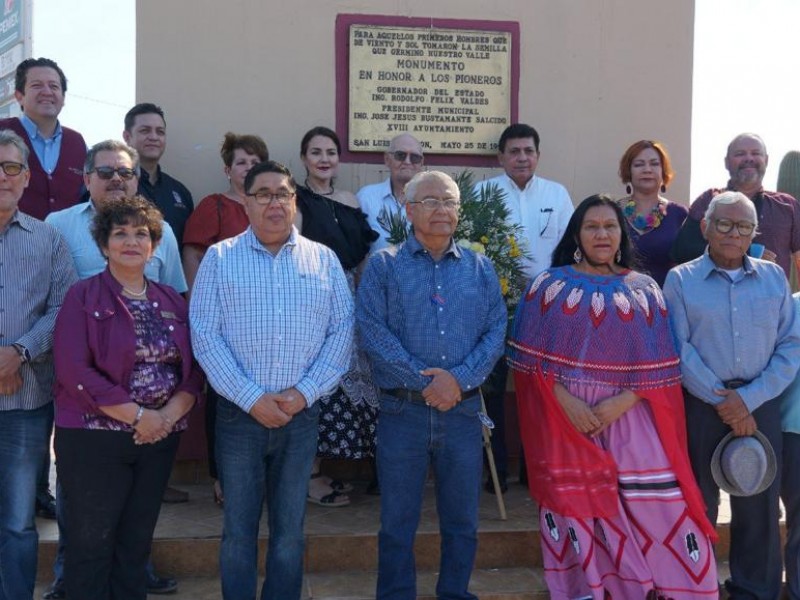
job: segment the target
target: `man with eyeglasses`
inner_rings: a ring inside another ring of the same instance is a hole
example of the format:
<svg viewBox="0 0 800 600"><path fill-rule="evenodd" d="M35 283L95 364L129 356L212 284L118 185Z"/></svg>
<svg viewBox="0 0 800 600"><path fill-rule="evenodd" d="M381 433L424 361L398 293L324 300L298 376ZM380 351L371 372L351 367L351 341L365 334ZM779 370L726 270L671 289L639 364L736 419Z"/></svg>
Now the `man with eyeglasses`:
<svg viewBox="0 0 800 600"><path fill-rule="evenodd" d="M163 171L159 163L166 149L167 139L167 130L163 108L152 103L139 103L129 110L124 119L123 140L139 153L141 171L139 176L138 193L154 203L162 213L165 219L171 226L181 249L186 221L194 208L191 193L183 184Z"/></svg>
<svg viewBox="0 0 800 600"><path fill-rule="evenodd" d="M56 316L68 289L76 278L64 239L54 228L24 213L17 207L30 178L28 163L29 149L21 137L9 130L0 130L0 291L0 419L0 598L7 600L30 600L33 596L37 569L38 537L34 518L38 476L42 463L48 454L53 410L51 386L53 380L52 337Z"/></svg>
<svg viewBox="0 0 800 600"><path fill-rule="evenodd" d="M367 215L369 226L381 236L371 244L370 254L388 246L389 232L377 221L382 214L388 216L396 213L406 219L404 188L413 177L423 169L424 157L421 143L410 134L404 133L393 138L384 157L385 164L389 170L389 177L382 182L365 186L358 191L357 196L361 209Z"/></svg>
<svg viewBox="0 0 800 600"><path fill-rule="evenodd" d="M96 203L110 202L135 195L137 189L139 169L139 159L137 151L121 141L107 140L96 144L89 149L83 166L84 180L90 200L48 215L45 221L60 231L66 241L79 279L84 279L106 270L106 260L91 235L91 229ZM162 239L145 268L145 276L151 280L169 285L181 293L187 291L188 287L183 273L176 238L168 223L164 220ZM64 554L67 544L67 538L63 530L63 506L59 500L57 507L59 526L59 546L54 568L54 580L43 596L46 600L65 598L63 579ZM177 583L172 577L159 577L148 560L148 593L161 594L174 592L177 588Z"/></svg>
<svg viewBox="0 0 800 600"><path fill-rule="evenodd" d="M773 262L750 258L746 253L761 224L753 203L744 193L729 191L713 197L699 225L708 247L702 256L669 271L664 288L673 334L681 359L687 426L689 457L712 523L717 524L719 489L711 472L712 455L723 437L733 430L734 436L750 436L757 430L769 440L776 454L778 473L781 467L782 442L780 394L792 382L800 364L800 327L784 272ZM731 497L730 579L725 583L731 598L775 599L780 596L782 575L778 500L780 484L779 475L768 489L753 496Z"/></svg>
<svg viewBox="0 0 800 600"><path fill-rule="evenodd" d="M17 66L15 76L15 96L23 115L0 120L0 129L11 129L23 139L31 151L29 166L30 181L20 201L20 207L25 213L42 220L50 213L72 206L79 202L83 188L82 167L86 154L86 144L81 134L60 124L58 117L63 107L67 86L67 80L62 70L55 61L45 58L28 58Z"/></svg>
<svg viewBox="0 0 800 600"><path fill-rule="evenodd" d="M193 349L213 388L220 394L216 425L216 456L225 497L220 566L223 600L251 600L257 597L258 578L257 555L259 522L265 500L268 509L269 537L266 561L266 578L259 597L263 600L299 600L302 592L304 543L303 525L310 477L317 446L320 397L334 389L349 366L353 331L353 302L341 264L331 249L301 236L293 224L297 211L294 180L286 167L271 160L255 166L246 175L244 207L251 224L244 233L211 246L202 261L194 283L190 313Z"/></svg>
<svg viewBox="0 0 800 600"><path fill-rule="evenodd" d="M93 239L90 230L95 211L95 203L109 202L136 194L139 172L139 158L136 150L119 141L107 140L94 145L88 152L84 166L84 182L89 194L89 201L49 215L45 221L58 228L67 241L80 280L102 272L106 267L106 261ZM151 280L169 285L182 294L188 289L182 269L177 241L171 227L165 222L162 240L145 269L145 276Z"/></svg>
<svg viewBox="0 0 800 600"><path fill-rule="evenodd" d="M716 195L724 191L738 191L747 196L754 204L759 218L759 228L753 241L764 245L763 259L777 261L789 279L793 263L800 271L800 203L789 194L763 190L763 180L769 160L765 144L761 137L753 133L741 133L729 143L724 161L730 177L725 188L712 188L704 192L691 204L689 215L681 228L671 251L671 257L677 263L683 263L702 255L706 242L701 232L700 223L709 204Z"/></svg>
<svg viewBox="0 0 800 600"><path fill-rule="evenodd" d="M489 259L457 245L452 238L458 221L459 190L454 180L444 172L430 171L417 174L406 186L407 210L413 231L405 243L375 253L369 260L357 292L356 317L361 343L372 365L374 382L381 388L377 454L378 479L381 485L381 524L378 540L379 557L377 599L416 598L414 543L428 471L431 466L435 477L437 506L442 544L436 596L440 598L476 599L467 591L476 554L482 451L479 388L502 353L507 317L497 275Z"/></svg>

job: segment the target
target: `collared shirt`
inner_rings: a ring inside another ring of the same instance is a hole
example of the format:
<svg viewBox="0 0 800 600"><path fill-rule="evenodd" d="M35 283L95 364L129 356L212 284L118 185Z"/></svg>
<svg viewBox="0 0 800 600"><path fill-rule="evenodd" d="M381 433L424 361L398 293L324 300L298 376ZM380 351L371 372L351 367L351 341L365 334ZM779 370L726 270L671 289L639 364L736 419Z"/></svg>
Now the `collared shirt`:
<svg viewBox="0 0 800 600"><path fill-rule="evenodd" d="M483 187L494 184L506 193L504 200L509 212L509 218L514 223L520 224L524 231L530 260L526 260L524 266L526 275L531 278L552 265L552 254L565 231L574 209L569 193L563 185L534 175L521 191L517 184L504 172L503 174L476 184L476 191L480 192Z"/></svg>
<svg viewBox="0 0 800 600"><path fill-rule="evenodd" d="M353 301L344 273L336 256L329 248L302 237L294 227L288 240L274 256L259 242L250 227L244 233L212 245L208 250L198 271L190 305L190 321L195 355L214 389L248 413L263 394L280 392L293 387L301 392L310 406L322 395L333 389L349 366L353 333Z"/></svg>
<svg viewBox="0 0 800 600"><path fill-rule="evenodd" d="M451 372L463 391L473 390L483 382L502 353L507 323L507 314L500 290L498 278L490 261L484 256L459 247L453 243L438 262L424 249L413 234L404 244L378 252L370 258L357 292L356 318L362 346L372 364L374 382L383 389L405 388L416 391L424 389L431 381L432 377L420 375L420 371L429 368L441 368Z"/></svg>
<svg viewBox="0 0 800 600"><path fill-rule="evenodd" d="M357 196L361 209L367 216L369 226L381 236L370 245L370 255L390 245L388 240L389 234L377 221L382 212L389 215L398 213L406 218L405 206L399 202L392 192L391 182L389 178L382 182L362 187L358 192Z"/></svg>
<svg viewBox="0 0 800 600"><path fill-rule="evenodd" d="M800 203L790 195L785 193L761 190L753 199L759 220L757 234L752 241L762 244L777 255L776 261L783 269L788 279L791 273L793 253L800 251ZM678 263L686 262L700 256L706 247L706 242L701 233L700 224L713 197L720 193L734 189L730 181L726 188L712 188L702 193L690 206L689 214L680 231L671 251L671 258Z"/></svg>
<svg viewBox="0 0 800 600"><path fill-rule="evenodd" d="M48 215L45 221L58 229L65 238L79 278L84 279L104 271L107 263L91 234L92 221L96 212L93 202L89 201ZM169 285L180 293L187 291L188 287L183 273L181 259L174 233L167 222L162 221L163 229L162 238L153 255L145 267L144 275L150 280Z"/></svg>
<svg viewBox="0 0 800 600"><path fill-rule="evenodd" d="M165 219L170 225L181 248L186 223L194 208L193 200L190 192L183 184L163 171L159 165L157 169L158 176L155 184L151 184L147 170L141 169L138 186L138 192L156 205L162 213Z"/></svg>
<svg viewBox="0 0 800 600"><path fill-rule="evenodd" d="M53 227L17 211L4 231L0 232L0 347L19 343L29 350L32 361L20 367L23 386L15 395L0 395L0 410L35 409L47 404L51 399L53 369L51 349L55 319L68 289L76 278L65 241Z"/></svg>
<svg viewBox="0 0 800 600"><path fill-rule="evenodd" d="M35 153L44 170L51 175L55 169L60 155L62 135L62 128L58 121L53 135L48 138L44 138L41 134L36 124L28 116L23 113L19 118L29 137Z"/></svg>
<svg viewBox="0 0 800 600"><path fill-rule="evenodd" d="M781 395L778 400L781 402L781 413L782 431L800 434L800 371L792 382ZM800 321L800 292L793 294L793 302L795 310L795 319Z"/></svg>
<svg viewBox="0 0 800 600"><path fill-rule="evenodd" d="M680 354L683 383L690 393L710 404L716 404L725 399L713 392L724 387L723 382L738 379L751 382L737 390L751 413L764 403L777 397L794 378L800 364L800 322L796 319L787 281L781 268L770 262L744 257L742 274L733 282L728 273L717 267L706 252L699 258L674 268L668 273L663 292L669 308L671 328Z"/></svg>

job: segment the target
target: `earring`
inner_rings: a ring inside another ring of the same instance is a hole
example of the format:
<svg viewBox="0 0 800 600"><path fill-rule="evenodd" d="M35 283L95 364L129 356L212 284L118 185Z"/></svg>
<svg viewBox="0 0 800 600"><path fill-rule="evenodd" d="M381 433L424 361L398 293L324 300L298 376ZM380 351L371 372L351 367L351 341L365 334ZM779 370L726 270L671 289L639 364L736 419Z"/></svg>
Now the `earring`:
<svg viewBox="0 0 800 600"><path fill-rule="evenodd" d="M583 256L581 251L580 248L576 248L575 252L573 254L573 258L575 263L580 263L582 260Z"/></svg>
<svg viewBox="0 0 800 600"><path fill-rule="evenodd" d="M660 187L660 190L662 194L666 192L666 187L663 183Z"/></svg>
<svg viewBox="0 0 800 600"><path fill-rule="evenodd" d="M630 184L626 184L626 192L629 196L632 192L632 188Z"/></svg>
<svg viewBox="0 0 800 600"><path fill-rule="evenodd" d="M622 256L621 254L621 250L618 249L618 250L615 256L615 262L620 264Z"/></svg>

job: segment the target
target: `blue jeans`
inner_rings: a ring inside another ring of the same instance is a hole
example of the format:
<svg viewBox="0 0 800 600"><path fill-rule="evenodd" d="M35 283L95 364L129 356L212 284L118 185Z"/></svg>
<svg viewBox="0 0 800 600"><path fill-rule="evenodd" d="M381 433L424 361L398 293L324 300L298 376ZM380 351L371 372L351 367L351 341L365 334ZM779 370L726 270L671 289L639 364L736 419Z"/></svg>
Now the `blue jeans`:
<svg viewBox="0 0 800 600"><path fill-rule="evenodd" d="M38 473L49 446L48 422L52 419L53 405L49 404L34 410L20 410L0 411L0 600L23 600L32 598L36 576L38 536L35 524L35 502Z"/></svg>
<svg viewBox="0 0 800 600"><path fill-rule="evenodd" d="M381 399L377 437L377 465L381 491L381 528L379 534L379 557L377 598L381 600L412 600L416 598L416 576L413 545L419 521L425 483L429 467L433 467L436 485L436 502L441 534L441 561L436 592L438 598L452 600L477 599L467 591L477 548L478 507L482 469L481 425L478 416L480 401L478 396L469 397L449 411L443 413L424 405L383 395Z"/></svg>
<svg viewBox="0 0 800 600"><path fill-rule="evenodd" d="M221 585L224 600L252 600L256 598L257 578L257 547L259 523L265 499L268 511L269 540L266 562L266 577L260 596L261 600L299 600L302 592L304 545L303 527L310 474L317 447L319 408L318 403L300 412L284 427L268 429L226 399L220 398L217 408L216 431L216 456L224 498L224 522L220 556Z"/></svg>
<svg viewBox="0 0 800 600"><path fill-rule="evenodd" d="M783 463L781 495L786 511L786 521L787 531L784 555L786 574L786 586L790 600L800 600L800 471L797 467L797 463L800 458L800 434L783 431Z"/></svg>

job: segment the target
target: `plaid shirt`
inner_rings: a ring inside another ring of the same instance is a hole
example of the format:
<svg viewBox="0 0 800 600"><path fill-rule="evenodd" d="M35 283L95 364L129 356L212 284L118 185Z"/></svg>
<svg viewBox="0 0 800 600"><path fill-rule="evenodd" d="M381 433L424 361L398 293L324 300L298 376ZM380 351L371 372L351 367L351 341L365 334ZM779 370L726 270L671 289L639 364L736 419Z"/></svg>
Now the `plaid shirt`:
<svg viewBox="0 0 800 600"><path fill-rule="evenodd" d="M275 393L293 387L302 393L310 406L319 397L333 389L349 366L353 331L353 301L340 262L330 249L300 236L294 228L288 240L275 256L267 251L249 228L244 233L211 246L203 259L195 281L190 306L190 321L195 355L213 387L248 413L263 393Z"/></svg>

